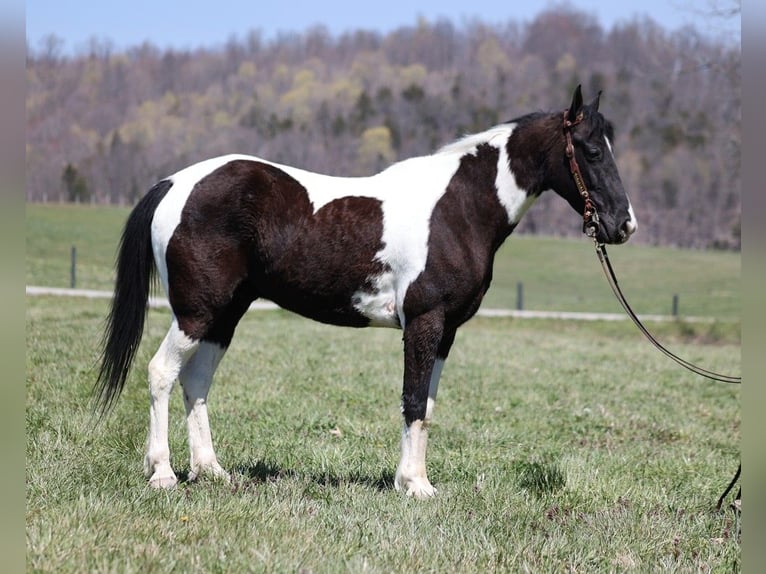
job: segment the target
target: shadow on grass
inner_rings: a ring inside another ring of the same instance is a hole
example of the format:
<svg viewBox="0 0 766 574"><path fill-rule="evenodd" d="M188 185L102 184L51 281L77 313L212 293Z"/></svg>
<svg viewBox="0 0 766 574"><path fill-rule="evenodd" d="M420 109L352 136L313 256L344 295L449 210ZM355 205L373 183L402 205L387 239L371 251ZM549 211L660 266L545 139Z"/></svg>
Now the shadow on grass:
<svg viewBox="0 0 766 574"><path fill-rule="evenodd" d="M530 492L537 496L541 496L545 494L555 492L564 488L566 481L564 473L556 462L551 460L544 461L515 461L513 466L516 473L516 482L519 487Z"/></svg>
<svg viewBox="0 0 766 574"><path fill-rule="evenodd" d="M370 475L359 473L352 473L341 475L330 473L306 473L287 468L283 468L271 462L258 460L254 464L244 465L237 465L230 469L232 492L247 491L258 485L288 479L321 487L339 488L348 484L357 484L373 488L379 491L387 491L394 489L394 476L392 472L384 471L378 475ZM189 480L189 469L176 473L181 484L190 485L194 482Z"/></svg>

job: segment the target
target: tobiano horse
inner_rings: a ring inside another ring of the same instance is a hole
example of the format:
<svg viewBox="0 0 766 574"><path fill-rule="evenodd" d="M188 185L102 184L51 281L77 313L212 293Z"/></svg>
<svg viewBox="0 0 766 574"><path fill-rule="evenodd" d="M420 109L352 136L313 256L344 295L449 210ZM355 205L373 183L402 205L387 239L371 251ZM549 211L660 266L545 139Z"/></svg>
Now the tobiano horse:
<svg viewBox="0 0 766 574"><path fill-rule="evenodd" d="M599 96L586 105L578 85L568 109L551 113L535 112L456 141L430 155L403 160L368 178L331 177L245 155L228 155L196 163L157 183L136 205L125 224L117 257L115 290L104 334L101 367L95 389L100 410L109 412L122 390L142 336L151 281L157 272L172 309L171 327L148 366L150 409L144 471L151 487L174 487L178 480L170 464L168 437L168 404L175 380L180 380L186 412L190 453L189 481L201 475L229 477L216 458L208 420L207 399L214 373L229 346L237 324L253 301L261 297L315 321L350 327L387 326L403 330L404 369L401 408L403 419L400 460L395 475L394 488L423 499L436 493L426 473L426 448L440 377L458 328L475 314L490 284L495 253L536 199L546 190L553 190L581 214L589 209L599 216L592 232L600 243L623 244L636 229L636 220L618 172L612 151L613 127L599 112ZM588 190L585 198L578 187L572 165Z"/></svg>

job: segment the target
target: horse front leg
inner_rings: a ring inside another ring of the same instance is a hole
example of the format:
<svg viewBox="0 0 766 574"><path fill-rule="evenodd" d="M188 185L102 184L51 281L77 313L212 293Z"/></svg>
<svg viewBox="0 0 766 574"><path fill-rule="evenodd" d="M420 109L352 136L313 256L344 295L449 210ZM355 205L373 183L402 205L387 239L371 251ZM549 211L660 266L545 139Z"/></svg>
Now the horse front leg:
<svg viewBox="0 0 766 574"><path fill-rule="evenodd" d="M435 311L418 317L408 323L404 332L404 355L405 359L402 403L403 425L401 443L401 458L395 476L395 488L417 498L427 498L436 494L436 490L428 480L425 461L429 427L433 411L439 380L447 351L442 352L444 340L448 351L454 337L454 331L445 337L443 315L439 312Z"/></svg>

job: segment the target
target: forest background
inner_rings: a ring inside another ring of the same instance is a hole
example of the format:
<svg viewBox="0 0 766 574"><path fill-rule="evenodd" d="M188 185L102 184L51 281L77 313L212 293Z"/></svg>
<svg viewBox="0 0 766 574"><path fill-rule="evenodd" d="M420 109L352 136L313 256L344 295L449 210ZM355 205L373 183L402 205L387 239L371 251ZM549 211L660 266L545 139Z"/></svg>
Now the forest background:
<svg viewBox="0 0 766 574"><path fill-rule="evenodd" d="M575 86L581 83L588 99L602 89L601 111L615 124L617 163L641 224L637 242L695 248L741 249L741 45L705 36L691 26L670 32L648 17L604 28L588 13L563 6L543 12L529 22L487 23L476 21L458 26L447 20L423 21L383 33L362 30L333 35L323 26L266 40L257 29L218 48L160 49L149 42L117 51L108 41L93 40L86 51L67 55L55 35L27 51L27 201L132 204L157 180L195 161L223 153L246 153L332 175L368 175L409 156L428 154L464 134L480 131L530 111L565 109ZM575 237L581 232L569 205L548 193L527 214L516 232Z"/></svg>

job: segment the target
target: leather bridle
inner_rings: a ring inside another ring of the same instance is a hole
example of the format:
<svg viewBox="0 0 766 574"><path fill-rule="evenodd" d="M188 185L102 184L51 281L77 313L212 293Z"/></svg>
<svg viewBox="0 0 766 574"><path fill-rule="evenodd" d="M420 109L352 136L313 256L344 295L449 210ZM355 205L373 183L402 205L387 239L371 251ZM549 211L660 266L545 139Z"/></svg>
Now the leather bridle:
<svg viewBox="0 0 766 574"><path fill-rule="evenodd" d="M583 225L583 231L587 236L595 239L599 226L599 218L594 204L591 199L575 156L575 152L572 137L572 128L583 120L583 113L581 112L577 115L574 121L568 120L569 112L568 110L564 112L564 132L566 139L566 147L565 154L569 161L570 171L572 175L579 193L584 200Z"/></svg>

